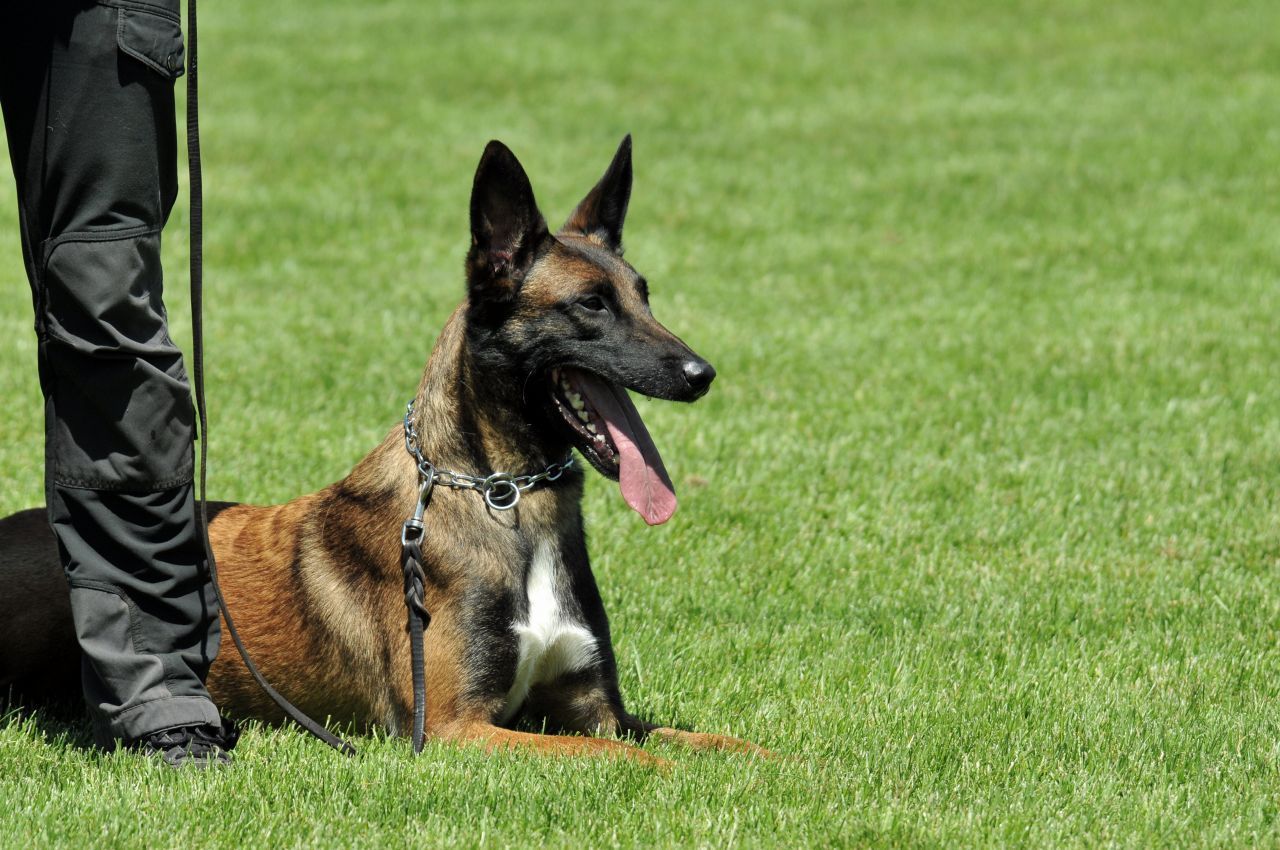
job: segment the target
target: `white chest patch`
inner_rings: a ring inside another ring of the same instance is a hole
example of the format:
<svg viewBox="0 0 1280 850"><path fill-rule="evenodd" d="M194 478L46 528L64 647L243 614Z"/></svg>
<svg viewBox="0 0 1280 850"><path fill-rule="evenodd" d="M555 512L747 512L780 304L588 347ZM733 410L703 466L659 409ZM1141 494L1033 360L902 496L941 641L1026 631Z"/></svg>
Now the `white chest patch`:
<svg viewBox="0 0 1280 850"><path fill-rule="evenodd" d="M536 548L527 578L528 617L525 621L514 623L512 627L518 641L518 661L516 674L499 722L506 722L516 715L533 685L551 681L563 674L585 668L596 661L596 639L588 628L562 606L557 591L564 570L557 549L548 541L541 541Z"/></svg>

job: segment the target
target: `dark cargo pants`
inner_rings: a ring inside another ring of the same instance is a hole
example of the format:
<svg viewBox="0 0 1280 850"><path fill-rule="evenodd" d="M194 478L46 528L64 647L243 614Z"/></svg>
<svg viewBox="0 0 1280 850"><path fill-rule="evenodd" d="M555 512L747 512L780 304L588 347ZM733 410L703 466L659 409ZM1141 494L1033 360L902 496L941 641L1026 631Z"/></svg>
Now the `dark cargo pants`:
<svg viewBox="0 0 1280 850"><path fill-rule="evenodd" d="M218 618L195 522L192 486L193 413L180 351L169 337L162 297L160 235L178 193L173 82L182 73L183 53L178 0L21 0L7 5L0 31L0 100L17 188L24 259L32 288L46 424L46 492L49 515L68 579L75 625L84 656L83 686L101 744L178 726L220 722L203 682L219 645Z"/></svg>

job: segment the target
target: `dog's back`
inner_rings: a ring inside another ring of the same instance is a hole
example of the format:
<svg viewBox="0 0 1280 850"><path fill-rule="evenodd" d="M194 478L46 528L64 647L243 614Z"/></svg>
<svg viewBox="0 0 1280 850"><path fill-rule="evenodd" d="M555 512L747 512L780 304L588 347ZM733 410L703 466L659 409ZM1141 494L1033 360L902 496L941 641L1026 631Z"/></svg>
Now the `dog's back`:
<svg viewBox="0 0 1280 850"><path fill-rule="evenodd" d="M69 591L54 537L49 527L44 507L25 510L0 519L0 705L28 706L81 702L80 654L71 613ZM209 503L210 516L215 516L231 503Z"/></svg>
<svg viewBox="0 0 1280 850"><path fill-rule="evenodd" d="M80 698L80 655L75 637L69 601L69 592L59 560L56 544L43 509L33 508L0 519L0 703L11 697L24 704Z"/></svg>

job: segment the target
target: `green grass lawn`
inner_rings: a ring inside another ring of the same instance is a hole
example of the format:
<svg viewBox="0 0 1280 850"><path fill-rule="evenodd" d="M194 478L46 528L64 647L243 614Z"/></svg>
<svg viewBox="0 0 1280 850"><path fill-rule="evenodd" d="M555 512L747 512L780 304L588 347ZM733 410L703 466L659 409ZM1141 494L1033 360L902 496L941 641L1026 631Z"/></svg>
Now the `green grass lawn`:
<svg viewBox="0 0 1280 850"><path fill-rule="evenodd" d="M697 405L641 404L683 497L672 523L650 530L594 475L585 508L629 706L652 719L747 737L792 758L771 763L650 746L679 765L675 771L432 745L417 759L403 740L361 739L361 757L346 761L292 729L249 728L232 771L176 775L132 757L87 751L84 728L40 717L0 721L0 846L986 846L1276 846L1280 839L1280 68L1280 7L1273 2L1114 3L1102 0L917 2L432 4L240 0L206 5L200 28L206 197L206 289L213 497L277 503L340 478L395 422L445 318L461 296L470 177L486 140L501 137L522 157L548 218L559 221L603 170L623 133L635 133L636 184L627 231L630 259L651 281L655 312L719 368L715 390ZM0 514L41 503L42 432L30 308L6 166L0 191ZM165 239L175 338L187 343L185 210L177 211Z"/></svg>

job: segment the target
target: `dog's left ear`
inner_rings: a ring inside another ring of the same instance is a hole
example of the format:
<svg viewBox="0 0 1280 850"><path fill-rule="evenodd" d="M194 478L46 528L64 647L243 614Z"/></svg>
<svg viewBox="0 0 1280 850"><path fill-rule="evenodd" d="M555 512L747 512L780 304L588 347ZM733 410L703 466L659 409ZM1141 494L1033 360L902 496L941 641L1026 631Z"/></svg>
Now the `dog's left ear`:
<svg viewBox="0 0 1280 850"><path fill-rule="evenodd" d="M468 276L472 293L488 300L512 296L537 256L538 249L549 235L545 221L537 206L529 179L515 155L501 142L494 140L488 144L476 171L470 205L472 244L468 256Z"/></svg>
<svg viewBox="0 0 1280 850"><path fill-rule="evenodd" d="M632 141L629 133L622 141L610 165L601 179L579 204L564 225L561 232L582 235L599 241L607 247L620 254L622 250L622 231L632 187Z"/></svg>

